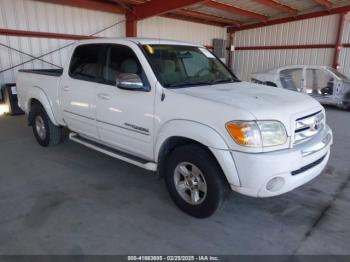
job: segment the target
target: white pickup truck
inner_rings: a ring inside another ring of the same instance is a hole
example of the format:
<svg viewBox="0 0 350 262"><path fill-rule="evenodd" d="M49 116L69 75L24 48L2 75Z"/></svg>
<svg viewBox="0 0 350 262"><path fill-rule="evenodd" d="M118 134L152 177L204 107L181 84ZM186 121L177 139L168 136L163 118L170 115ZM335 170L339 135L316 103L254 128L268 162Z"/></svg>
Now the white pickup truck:
<svg viewBox="0 0 350 262"><path fill-rule="evenodd" d="M326 124L325 110L316 100L306 95L271 87L262 88L258 85L239 81L220 60L202 46L174 41L130 38L122 39L97 39L78 42L73 46L64 70L21 70L16 77L20 107L28 114L28 121L39 144L43 146L57 145L61 140L63 126L70 130L70 139L93 149L146 169L158 172L164 179L171 197L179 208L195 217L207 217L213 214L222 204L228 189L253 197L271 197L293 190L319 175L327 164L333 139L331 130Z"/></svg>

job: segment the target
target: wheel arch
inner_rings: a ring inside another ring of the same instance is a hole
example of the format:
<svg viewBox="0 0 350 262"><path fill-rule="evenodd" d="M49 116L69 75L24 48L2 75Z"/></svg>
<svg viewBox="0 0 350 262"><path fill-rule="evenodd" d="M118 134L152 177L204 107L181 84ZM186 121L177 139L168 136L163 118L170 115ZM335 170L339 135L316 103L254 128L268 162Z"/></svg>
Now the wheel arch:
<svg viewBox="0 0 350 262"><path fill-rule="evenodd" d="M206 148L216 160L221 168L228 182L237 186L241 185L240 184L236 167L228 146L220 134L212 128L203 124L196 122L185 120L173 120L163 125L165 126L160 129L158 138L155 144L155 158L158 163L158 171L161 176L167 155L174 149L179 146L191 143L197 144Z"/></svg>
<svg viewBox="0 0 350 262"><path fill-rule="evenodd" d="M27 111L29 115L28 118L29 124L31 124L32 118L31 114L31 110L33 106L38 105L42 106L45 111L53 124L57 126L59 126L58 122L56 120L52 111L51 105L48 98L47 97L43 91L38 87L32 87L29 92L28 95L29 98L27 104Z"/></svg>

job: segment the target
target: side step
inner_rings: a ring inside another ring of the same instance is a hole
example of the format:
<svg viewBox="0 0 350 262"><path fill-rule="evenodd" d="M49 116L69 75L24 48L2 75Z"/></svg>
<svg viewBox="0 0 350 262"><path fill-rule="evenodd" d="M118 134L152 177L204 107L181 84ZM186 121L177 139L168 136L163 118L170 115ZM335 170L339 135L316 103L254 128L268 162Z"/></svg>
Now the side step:
<svg viewBox="0 0 350 262"><path fill-rule="evenodd" d="M105 154L117 159L124 161L142 168L147 169L145 170L156 171L157 169L157 164L153 162L150 162L141 158L136 157L126 153L109 147L90 140L80 136L78 134L74 133L70 133L69 135L69 139L80 144Z"/></svg>

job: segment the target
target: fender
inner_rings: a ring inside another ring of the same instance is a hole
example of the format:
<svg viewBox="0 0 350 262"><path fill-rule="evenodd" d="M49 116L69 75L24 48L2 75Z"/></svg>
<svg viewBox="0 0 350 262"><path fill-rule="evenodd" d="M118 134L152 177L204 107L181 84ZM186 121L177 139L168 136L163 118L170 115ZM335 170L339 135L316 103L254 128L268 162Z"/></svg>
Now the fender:
<svg viewBox="0 0 350 262"><path fill-rule="evenodd" d="M217 131L210 127L198 122L186 120L172 120L167 122L163 125L159 131L158 135L155 142L155 159L157 159L161 151L162 147L167 140L172 137L181 137L193 140L207 147L212 153L218 162L222 169L229 183L232 185L240 186L240 183L236 167L234 161L227 145L224 139Z"/></svg>
<svg viewBox="0 0 350 262"><path fill-rule="evenodd" d="M52 106L49 101L49 100L44 92L40 87L36 86L32 86L28 91L27 95L28 99L27 100L28 102L26 111L29 113L31 108L30 109L30 104L33 98L34 99L38 100L41 103L45 110L51 121L54 125L59 126L59 124L56 120L52 111Z"/></svg>

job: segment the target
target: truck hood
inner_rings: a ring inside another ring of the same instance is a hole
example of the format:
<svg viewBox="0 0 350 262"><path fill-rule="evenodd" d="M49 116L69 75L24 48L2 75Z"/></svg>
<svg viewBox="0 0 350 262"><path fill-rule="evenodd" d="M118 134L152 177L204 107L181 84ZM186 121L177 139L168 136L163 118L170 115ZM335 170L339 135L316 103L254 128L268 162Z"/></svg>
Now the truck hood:
<svg viewBox="0 0 350 262"><path fill-rule="evenodd" d="M296 92L268 86L259 85L248 82L239 82L235 83L231 83L208 86L201 86L177 89L173 91L180 93L199 98L221 103L250 112L257 120L278 120L285 123L288 126L293 115L306 114L313 110L321 110L322 106L314 99L307 95Z"/></svg>

